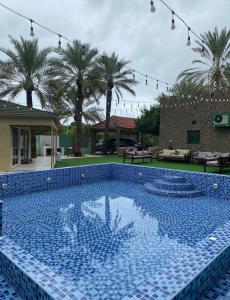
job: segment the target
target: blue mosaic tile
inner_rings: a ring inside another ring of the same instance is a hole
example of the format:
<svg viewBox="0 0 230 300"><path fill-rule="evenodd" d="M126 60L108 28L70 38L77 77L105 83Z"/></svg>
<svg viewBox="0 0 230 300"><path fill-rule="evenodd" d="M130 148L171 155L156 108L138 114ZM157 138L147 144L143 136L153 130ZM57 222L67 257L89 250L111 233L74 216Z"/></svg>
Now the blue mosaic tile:
<svg viewBox="0 0 230 300"><path fill-rule="evenodd" d="M0 276L0 299L3 300L22 300L22 298L17 295L15 291L1 275Z"/></svg>
<svg viewBox="0 0 230 300"><path fill-rule="evenodd" d="M226 300L230 299L230 269L217 283L216 285L211 288L211 289L203 299L204 300L208 300L206 299L213 300Z"/></svg>
<svg viewBox="0 0 230 300"><path fill-rule="evenodd" d="M19 266L18 277L27 282L31 278L33 283L38 283L40 293L45 291L55 299L152 299L200 299L230 266L230 248L226 247L230 240L230 224L229 220L230 210L230 178L226 176L117 164L104 164L72 168L58 169L47 171L0 175L0 182L9 185L7 190L0 189L0 196L3 200L3 231L6 236L1 243L0 258L5 273L8 266L13 271L14 262ZM160 185L164 176L177 176L185 178L188 187L194 186L206 196L175 199L153 195L146 192L144 188L145 183L157 180ZM35 298L31 282L29 286L31 299ZM217 189L212 188L214 183L218 185Z"/></svg>

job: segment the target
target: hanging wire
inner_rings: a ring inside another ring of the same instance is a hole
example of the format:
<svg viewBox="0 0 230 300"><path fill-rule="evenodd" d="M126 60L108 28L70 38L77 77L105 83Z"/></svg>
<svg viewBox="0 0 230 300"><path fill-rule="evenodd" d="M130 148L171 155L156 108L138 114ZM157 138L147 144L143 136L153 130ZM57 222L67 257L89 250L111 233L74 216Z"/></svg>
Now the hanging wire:
<svg viewBox="0 0 230 300"><path fill-rule="evenodd" d="M174 16L178 18L190 31L192 34L202 42L202 40L200 36L193 30L191 28L186 22L187 21L183 21L185 20L177 14L164 0L158 0L169 10L169 12L170 10L173 15L173 19L174 17ZM156 11L156 8L155 9Z"/></svg>
<svg viewBox="0 0 230 300"><path fill-rule="evenodd" d="M16 15L29 21L31 25L30 31L30 35L33 36L34 36L34 30L32 24L36 24L36 25L52 34L56 35L58 38L58 49L61 49L61 39L63 39L70 43L74 43L74 41L68 38L68 37L53 30L32 19L22 14L0 2L0 6L11 12ZM146 73L145 74L139 71L125 67L128 69L132 71L134 81L136 78L135 74L146 77ZM160 82L165 84L166 82L160 80L149 75L148 76L147 74L147 78L149 78L156 81L158 80ZM169 84L173 86L175 84ZM155 7L154 4L153 2L153 7ZM83 54L83 59L84 57L84 52Z"/></svg>

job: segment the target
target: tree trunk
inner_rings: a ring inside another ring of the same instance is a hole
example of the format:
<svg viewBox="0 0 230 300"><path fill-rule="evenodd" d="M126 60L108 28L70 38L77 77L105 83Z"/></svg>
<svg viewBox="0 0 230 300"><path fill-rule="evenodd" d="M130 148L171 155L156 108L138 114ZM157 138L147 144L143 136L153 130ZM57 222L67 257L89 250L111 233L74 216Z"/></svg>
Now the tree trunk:
<svg viewBox="0 0 230 300"><path fill-rule="evenodd" d="M27 107L32 108L33 107L32 96L32 90L26 90L26 95L27 103Z"/></svg>
<svg viewBox="0 0 230 300"><path fill-rule="evenodd" d="M111 106L112 98L112 87L108 85L108 87L106 99L106 114L105 129L104 133L103 148L102 153L103 155L107 154L108 142L109 125L110 121Z"/></svg>
<svg viewBox="0 0 230 300"><path fill-rule="evenodd" d="M76 100L75 107L75 117L74 117L76 124L75 142L74 149L74 156L77 157L82 156L81 151L82 130L82 115L83 97L82 86L82 82L79 78L79 80L77 80L77 87L78 87Z"/></svg>

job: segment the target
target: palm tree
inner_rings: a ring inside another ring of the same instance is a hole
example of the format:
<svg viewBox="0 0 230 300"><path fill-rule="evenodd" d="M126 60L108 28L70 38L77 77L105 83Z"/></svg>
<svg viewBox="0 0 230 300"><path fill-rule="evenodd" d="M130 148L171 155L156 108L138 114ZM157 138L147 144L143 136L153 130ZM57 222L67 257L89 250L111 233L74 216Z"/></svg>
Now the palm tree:
<svg viewBox="0 0 230 300"><path fill-rule="evenodd" d="M202 59L196 59L191 63L199 64L199 67L192 68L184 70L183 72L178 75L178 80L184 80L188 81L188 83L205 85L210 88L219 90L228 86L230 82L230 73L225 69L229 70L230 48L230 31L225 28L219 32L216 27L213 32L209 31L201 35L202 42L199 40L196 41L198 47L192 49L202 57Z"/></svg>
<svg viewBox="0 0 230 300"><path fill-rule="evenodd" d="M9 36L11 44L14 46L14 50L2 48L0 48L0 51L7 55L8 60L4 61L0 60L0 96L8 96L10 100L15 98L18 94L24 90L26 93L27 107L33 108L33 101L32 96L33 92L36 94L40 101L42 107L44 107L46 102L43 91L44 86L46 83L46 76L48 55L51 51L51 48L46 48L39 51L38 44L38 39L26 40L21 37L19 41Z"/></svg>
<svg viewBox="0 0 230 300"><path fill-rule="evenodd" d="M172 95L177 97L177 99L181 99L190 95L194 97L196 96L198 97L206 93L208 94L208 87L199 82L195 84L195 83L190 81L190 80L183 78L180 82L176 83L170 90L170 92Z"/></svg>
<svg viewBox="0 0 230 300"><path fill-rule="evenodd" d="M54 84L54 81L50 81L47 90L47 103L48 101L47 108L48 108L59 116L60 119L64 119L66 120L73 116L75 112L75 100L77 96L76 94L76 90L70 86L62 85L62 83L57 81ZM99 99L96 94L92 95L88 95L88 98L83 101L82 110L82 117L86 124L94 123L102 120L102 109L94 105L96 102L97 106L99 103Z"/></svg>
<svg viewBox="0 0 230 300"><path fill-rule="evenodd" d="M73 102L74 106L74 119L76 123L76 132L75 139L74 156L81 156L81 135L82 127L83 107L83 103L85 99L96 94L95 90L97 89L95 83L94 73L95 65L95 59L97 55L98 51L96 48L92 48L87 44L82 44L77 40L70 44L68 42L66 49L61 49L57 50L59 57L50 59L50 76L56 80L75 90Z"/></svg>
<svg viewBox="0 0 230 300"><path fill-rule="evenodd" d="M115 53L112 53L111 57L105 54L98 59L98 72L102 85L102 89L104 90L104 94L106 94L106 116L104 137L103 146L103 154L107 154L108 135L110 115L111 113L111 106L113 94L114 89L117 97L122 97L122 90L124 90L132 95L136 96L133 88L137 83L134 79L129 76L132 75L132 71L127 66L129 62L123 59L119 59Z"/></svg>

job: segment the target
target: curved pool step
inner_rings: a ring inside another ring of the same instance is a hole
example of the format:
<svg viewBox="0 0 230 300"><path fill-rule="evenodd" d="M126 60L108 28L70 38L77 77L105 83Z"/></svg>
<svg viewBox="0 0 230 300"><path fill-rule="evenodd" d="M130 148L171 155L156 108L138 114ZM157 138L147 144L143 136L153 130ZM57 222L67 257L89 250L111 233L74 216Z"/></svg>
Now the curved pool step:
<svg viewBox="0 0 230 300"><path fill-rule="evenodd" d="M194 188L192 184L191 183L183 182L171 182L160 179L159 180L155 180L154 183L155 186L160 189L170 190L176 191L174 190L182 191L193 190Z"/></svg>
<svg viewBox="0 0 230 300"><path fill-rule="evenodd" d="M144 186L145 189L150 193L162 196L175 197L198 197L203 195L204 193L195 189L187 190L175 190L161 189L157 187L152 183L146 183Z"/></svg>
<svg viewBox="0 0 230 300"><path fill-rule="evenodd" d="M185 177L181 176L177 176L171 175L173 176L167 175L163 177L164 180L168 182L175 183L185 183L186 181Z"/></svg>

